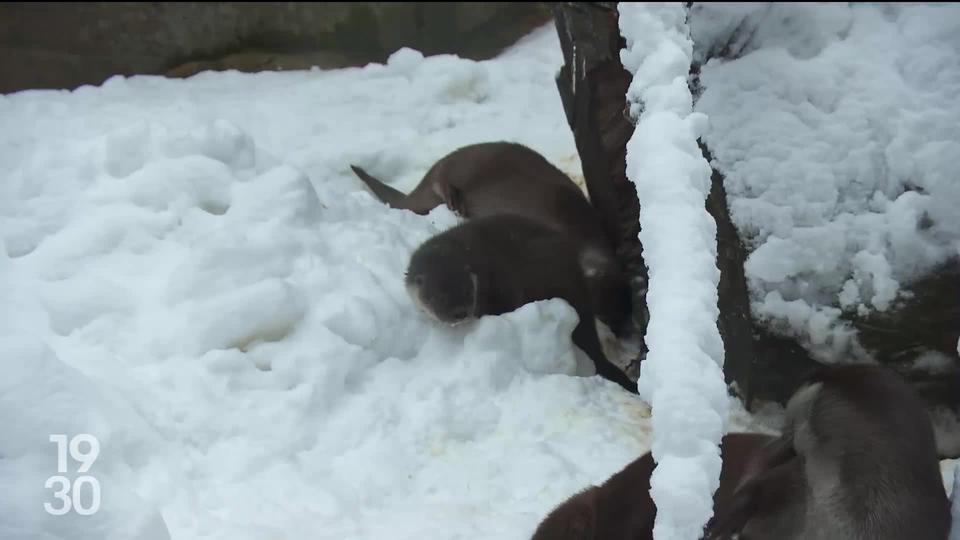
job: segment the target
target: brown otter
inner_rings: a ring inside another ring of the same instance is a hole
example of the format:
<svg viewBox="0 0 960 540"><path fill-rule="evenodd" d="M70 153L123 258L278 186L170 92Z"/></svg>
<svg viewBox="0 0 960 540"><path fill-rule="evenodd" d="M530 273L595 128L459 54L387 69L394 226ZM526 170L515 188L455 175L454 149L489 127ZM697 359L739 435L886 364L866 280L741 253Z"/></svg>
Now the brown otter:
<svg viewBox="0 0 960 540"><path fill-rule="evenodd" d="M605 357L598 337L588 291L579 262L578 245L568 237L533 220L516 215L502 214L488 216L467 221L430 238L415 250L411 257L406 274L405 283L412 298L428 314L443 323L454 324L485 315L497 315L513 311L529 302L558 298L565 299L577 313L579 321L572 333L572 340L594 363L598 374L636 394L636 384Z"/></svg>
<svg viewBox="0 0 960 540"><path fill-rule="evenodd" d="M655 465L652 455L648 452L612 476L599 487L593 486L575 495L557 507L541 522L533 535L531 540L583 540L592 539L615 540L652 540L656 509L649 492L651 475ZM765 445L777 438L773 436L756 433L734 433L723 436L720 447L723 461L719 487L713 497L716 508L722 508L744 476L748 474L752 457Z"/></svg>
<svg viewBox="0 0 960 540"><path fill-rule="evenodd" d="M748 477L722 511L718 510L708 530L710 538L731 538L735 533L746 539L805 539L946 540L951 523L949 504L941 479L932 426L920 400L902 378L883 367L868 365L844 365L823 368L813 375L788 401L784 433L760 453L758 471Z"/></svg>
<svg viewBox="0 0 960 540"><path fill-rule="evenodd" d="M451 210L468 219L505 214L524 216L570 236L582 245L580 256L590 290L594 315L620 337L627 333L632 307L628 280L594 209L583 193L570 178L537 152L521 144L506 142L491 142L469 145L458 149L443 157L430 168L416 188L406 195L375 178L358 166L350 165L353 171L381 201L393 208L410 210L422 216L441 204L446 204Z"/></svg>

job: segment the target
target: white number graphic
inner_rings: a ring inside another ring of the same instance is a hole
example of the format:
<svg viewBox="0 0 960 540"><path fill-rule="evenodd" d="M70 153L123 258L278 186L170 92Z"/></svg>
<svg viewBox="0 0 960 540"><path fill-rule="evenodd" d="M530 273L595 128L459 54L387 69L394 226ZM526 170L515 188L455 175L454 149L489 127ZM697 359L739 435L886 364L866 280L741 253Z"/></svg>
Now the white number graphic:
<svg viewBox="0 0 960 540"><path fill-rule="evenodd" d="M73 510L79 515L88 516L94 514L99 510L101 502L101 490L99 481L93 476L83 475L76 478L72 483L64 474L68 472L67 455L79 464L76 472L87 473L100 455L100 445L98 439L91 434L79 434L71 438L64 434L50 434L49 441L57 445L57 474L46 479L45 488L52 489L58 485L52 496L62 502L58 508L50 502L44 502L44 508L49 515L62 516ZM89 491L89 504L84 506L81 496ZM84 486L90 489L83 490Z"/></svg>
<svg viewBox="0 0 960 540"><path fill-rule="evenodd" d="M73 484L73 506L77 514L85 516L94 514L99 510L100 504L100 486L98 481L94 478L90 476L81 476L76 479ZM83 506L80 499L81 489L83 485L89 485L91 492L91 502L90 506Z"/></svg>
<svg viewBox="0 0 960 540"><path fill-rule="evenodd" d="M54 492L54 497L64 502L60 508L56 508L49 502L44 502L44 507L47 512L52 515L57 516L63 515L67 513L71 510L72 503L71 499L67 496L70 490L70 482L65 476L54 476L47 479L45 487L49 489L55 483L60 483L62 490Z"/></svg>
<svg viewBox="0 0 960 540"><path fill-rule="evenodd" d="M74 437L70 442L70 454L73 459L81 463L78 472L83 473L88 471L98 457L100 450L99 442L96 438L89 434L81 434ZM87 452L81 452L79 444L85 441L89 448Z"/></svg>
<svg viewBox="0 0 960 540"><path fill-rule="evenodd" d="M64 434L53 434L49 436L49 440L57 445L58 458L57 463L58 463L57 472L62 474L67 472L67 436Z"/></svg>

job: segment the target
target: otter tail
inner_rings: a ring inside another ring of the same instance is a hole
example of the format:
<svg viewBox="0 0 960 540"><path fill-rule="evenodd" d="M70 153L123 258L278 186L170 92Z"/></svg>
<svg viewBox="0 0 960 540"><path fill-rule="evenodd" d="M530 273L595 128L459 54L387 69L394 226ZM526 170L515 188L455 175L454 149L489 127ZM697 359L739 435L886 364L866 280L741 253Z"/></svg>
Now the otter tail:
<svg viewBox="0 0 960 540"><path fill-rule="evenodd" d="M405 209L402 203L406 197L405 194L387 185L375 178L359 167L354 165L349 165L355 174L362 180L378 199L393 208L401 209Z"/></svg>

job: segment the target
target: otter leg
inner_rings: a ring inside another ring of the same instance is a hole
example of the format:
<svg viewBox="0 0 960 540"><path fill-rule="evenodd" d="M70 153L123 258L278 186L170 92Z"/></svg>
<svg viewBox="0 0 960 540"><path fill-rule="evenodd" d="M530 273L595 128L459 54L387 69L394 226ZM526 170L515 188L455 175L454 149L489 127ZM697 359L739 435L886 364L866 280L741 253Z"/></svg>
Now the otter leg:
<svg viewBox="0 0 960 540"><path fill-rule="evenodd" d="M744 478L731 497L717 512L708 524L705 538L712 539L728 538L741 530L752 517L756 515L760 506L769 507L777 503L789 489L790 479L794 476L798 458L792 443L792 436L788 434L768 443L749 464L745 471Z"/></svg>
<svg viewBox="0 0 960 540"><path fill-rule="evenodd" d="M593 317L581 314L580 321L572 333L572 341L589 356L594 362L598 375L618 384L631 393L638 393L637 384L632 381L604 355L594 323Z"/></svg>
<svg viewBox="0 0 960 540"><path fill-rule="evenodd" d="M464 218L469 217L462 193L460 189L448 182L442 182L437 185L439 195L449 209Z"/></svg>
<svg viewBox="0 0 960 540"><path fill-rule="evenodd" d="M754 476L761 474L765 471L779 466L796 457L797 453L794 444L793 430L788 427L780 436L764 445L750 461L744 472L744 481L740 482L743 484Z"/></svg>
<svg viewBox="0 0 960 540"><path fill-rule="evenodd" d="M436 193L429 189L424 188L422 184L409 194L405 202L406 208L415 213L421 215L426 215L436 207L443 203L442 198Z"/></svg>

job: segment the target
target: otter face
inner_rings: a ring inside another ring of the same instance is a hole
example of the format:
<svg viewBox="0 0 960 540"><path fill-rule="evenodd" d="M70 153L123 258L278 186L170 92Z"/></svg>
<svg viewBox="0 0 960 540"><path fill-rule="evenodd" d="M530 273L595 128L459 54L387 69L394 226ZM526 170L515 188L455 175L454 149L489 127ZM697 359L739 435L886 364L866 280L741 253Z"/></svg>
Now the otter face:
<svg viewBox="0 0 960 540"><path fill-rule="evenodd" d="M405 281L409 295L420 309L439 322L452 325L456 325L479 316L478 309L478 279L476 273L467 265L457 261L457 257L443 258L427 256L416 256L426 254L415 254L408 268Z"/></svg>

